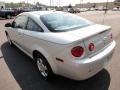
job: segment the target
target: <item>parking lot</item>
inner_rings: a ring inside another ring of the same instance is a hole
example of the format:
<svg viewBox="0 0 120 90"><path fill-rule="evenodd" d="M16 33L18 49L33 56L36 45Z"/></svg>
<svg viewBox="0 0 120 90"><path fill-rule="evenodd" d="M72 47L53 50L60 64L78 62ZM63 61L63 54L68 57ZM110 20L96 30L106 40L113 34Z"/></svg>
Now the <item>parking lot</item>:
<svg viewBox="0 0 120 90"><path fill-rule="evenodd" d="M119 90L120 88L120 11L109 11L107 15L105 17L103 22L104 12L100 11L91 11L89 12L84 12L76 15L79 15L88 19L96 23L108 25L112 27L112 30L114 38L117 43L116 49L114 54L112 58L112 60L108 66L96 75L93 77L87 80L81 81L76 81L72 80L59 76L55 76L52 80L48 81L46 81L40 77L40 75L34 62L27 56L17 48L15 47L10 47L6 39L4 31L5 31L4 24L13 20L0 19L0 90L43 90Z"/></svg>

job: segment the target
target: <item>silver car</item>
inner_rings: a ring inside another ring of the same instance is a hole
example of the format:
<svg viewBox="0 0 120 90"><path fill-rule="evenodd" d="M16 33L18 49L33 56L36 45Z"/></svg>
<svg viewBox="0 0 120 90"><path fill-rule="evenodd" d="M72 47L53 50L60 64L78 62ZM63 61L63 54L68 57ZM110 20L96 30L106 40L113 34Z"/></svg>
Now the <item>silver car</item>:
<svg viewBox="0 0 120 90"><path fill-rule="evenodd" d="M103 69L105 65L107 65L111 58L113 54L116 43L113 39L111 31L111 27L102 25L96 24L83 18L79 16L64 12L52 11L36 11L32 12L26 12L19 15L10 23L5 24L6 30L5 32L10 45L14 45L16 46L26 54L36 61L36 64L41 74L41 76L47 79L54 75L55 74L61 75L75 80L82 80L87 79L93 76Z"/></svg>

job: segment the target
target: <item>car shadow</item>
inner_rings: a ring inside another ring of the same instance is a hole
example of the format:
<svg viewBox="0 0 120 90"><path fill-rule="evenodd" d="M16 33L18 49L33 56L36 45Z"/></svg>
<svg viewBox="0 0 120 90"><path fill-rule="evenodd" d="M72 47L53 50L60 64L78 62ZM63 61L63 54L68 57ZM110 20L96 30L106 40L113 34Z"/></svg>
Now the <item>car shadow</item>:
<svg viewBox="0 0 120 90"><path fill-rule="evenodd" d="M108 90L110 83L110 76L107 70L103 69L103 70L93 77L89 79L82 81L76 81L72 80L59 76L56 75L55 77L48 81L45 80L41 78L39 71L37 69L35 62L22 52L17 48L15 46L11 47L8 43L8 41L1 46L1 50L5 61L12 74L20 86L23 90Z"/></svg>

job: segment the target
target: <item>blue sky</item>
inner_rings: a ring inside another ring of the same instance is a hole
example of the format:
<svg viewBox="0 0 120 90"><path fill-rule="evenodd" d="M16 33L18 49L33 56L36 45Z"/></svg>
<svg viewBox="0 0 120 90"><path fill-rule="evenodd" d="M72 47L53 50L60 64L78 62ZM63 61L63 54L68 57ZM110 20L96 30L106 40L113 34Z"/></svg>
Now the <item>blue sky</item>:
<svg viewBox="0 0 120 90"><path fill-rule="evenodd" d="M87 2L106 2L107 0L55 0L51 0L52 1L52 5L59 5L59 1L61 6L66 5L72 4L73 5L80 3L82 1L86 3ZM38 1L43 4L48 5L50 4L50 0L1 0L0 1L11 2L16 2L14 3L18 2L22 1L20 2L24 1L27 2L28 1L30 3L38 2ZM109 1L110 2L115 0L108 0Z"/></svg>

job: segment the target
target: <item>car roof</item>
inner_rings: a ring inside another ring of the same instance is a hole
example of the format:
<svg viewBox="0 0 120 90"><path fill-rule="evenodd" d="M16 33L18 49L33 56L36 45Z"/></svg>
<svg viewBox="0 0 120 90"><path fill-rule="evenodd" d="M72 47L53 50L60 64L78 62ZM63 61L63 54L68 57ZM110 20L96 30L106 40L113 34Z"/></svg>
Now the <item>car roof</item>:
<svg viewBox="0 0 120 90"><path fill-rule="evenodd" d="M58 11L32 11L30 12L24 12L18 15L18 16L22 15L26 15L26 16L30 17L36 21L39 21L40 20L40 16L47 14L58 13L65 13L67 12ZM69 13L67 13L67 14L68 14Z"/></svg>
<svg viewBox="0 0 120 90"><path fill-rule="evenodd" d="M30 12L25 12L20 15L24 15L22 14L26 15L30 15L39 16L47 14L54 13L55 12L60 13L60 11L32 11Z"/></svg>

